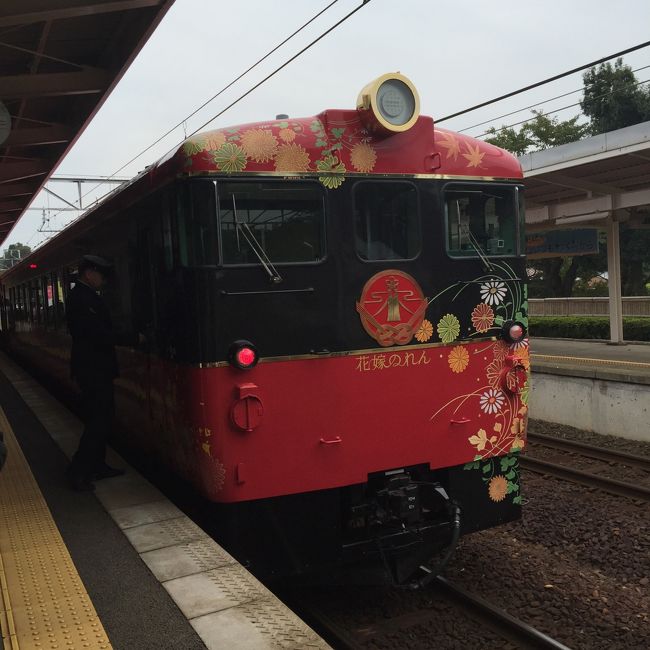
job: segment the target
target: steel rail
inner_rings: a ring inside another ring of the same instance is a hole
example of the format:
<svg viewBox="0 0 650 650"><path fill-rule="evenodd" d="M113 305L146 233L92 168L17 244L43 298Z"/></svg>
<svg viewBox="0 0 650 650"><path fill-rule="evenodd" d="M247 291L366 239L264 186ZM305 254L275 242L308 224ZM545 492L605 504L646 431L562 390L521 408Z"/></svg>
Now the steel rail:
<svg viewBox="0 0 650 650"><path fill-rule="evenodd" d="M520 467L538 473L557 477L590 487L594 487L613 494L643 501L650 501L650 488L635 485L595 475L565 466L536 459L527 455L520 458Z"/></svg>
<svg viewBox="0 0 650 650"><path fill-rule="evenodd" d="M502 633L507 634L510 639L515 640L525 648L533 648L545 650L570 650L570 648L520 620L512 616L505 611L479 596L471 593L451 583L441 576L436 576L435 583L442 590L472 612L488 619L492 627ZM498 623L498 627L493 624Z"/></svg>
<svg viewBox="0 0 650 650"><path fill-rule="evenodd" d="M472 594L453 584L441 576L436 576L431 586L442 593L445 598L453 601L472 616L484 623L494 632L515 643L522 648L540 650L571 650L566 646L513 616L479 596ZM435 611L421 609L366 625L356 630L345 629L332 620L318 608L306 606L294 610L324 639L336 650L360 650L368 648L368 643L374 638L389 634L393 635L399 630L437 619L440 615Z"/></svg>
<svg viewBox="0 0 650 650"><path fill-rule="evenodd" d="M555 448L566 451L578 453L589 457L609 462L616 462L650 471L650 458L631 454L579 442L536 433L534 434L529 432L527 436L530 441L545 446Z"/></svg>

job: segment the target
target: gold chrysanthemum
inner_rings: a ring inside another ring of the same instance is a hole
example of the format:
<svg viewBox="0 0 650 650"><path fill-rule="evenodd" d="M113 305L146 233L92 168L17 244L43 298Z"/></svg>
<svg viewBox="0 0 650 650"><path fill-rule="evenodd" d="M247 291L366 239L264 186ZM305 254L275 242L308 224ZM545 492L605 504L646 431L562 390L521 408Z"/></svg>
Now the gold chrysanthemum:
<svg viewBox="0 0 650 650"><path fill-rule="evenodd" d="M426 342L432 337L433 333L433 327L430 321L425 318L422 322L415 335L415 338L420 342Z"/></svg>
<svg viewBox="0 0 650 650"><path fill-rule="evenodd" d="M213 153L213 158L219 169L225 172L238 172L243 170L246 166L247 161L246 156L242 148L232 143L226 143Z"/></svg>
<svg viewBox="0 0 650 650"><path fill-rule="evenodd" d="M377 158L377 154L372 146L364 142L356 144L353 148L350 155L352 165L358 172L371 172L375 165Z"/></svg>
<svg viewBox="0 0 650 650"><path fill-rule="evenodd" d="M203 149L203 142L202 138L191 138L183 143L183 150L186 156L191 156L201 152Z"/></svg>
<svg viewBox="0 0 650 650"><path fill-rule="evenodd" d="M279 146L275 158L275 170L285 172L301 172L308 171L310 163L309 155L305 148L294 143Z"/></svg>
<svg viewBox="0 0 650 650"><path fill-rule="evenodd" d="M505 497L507 493L507 486L508 484L506 478L502 475L496 475L491 478L489 484L489 495L490 499L496 502L502 501Z"/></svg>
<svg viewBox="0 0 650 650"><path fill-rule="evenodd" d="M226 137L224 133L220 131L215 131L205 135L203 138L204 149L209 151L219 149L226 141Z"/></svg>
<svg viewBox="0 0 650 650"><path fill-rule="evenodd" d="M469 363L469 354L467 350L464 346L455 346L450 352L448 356L448 363L451 369L455 373L462 373L467 367Z"/></svg>
<svg viewBox="0 0 650 650"><path fill-rule="evenodd" d="M296 134L294 130L290 128L282 128L278 133L278 135L282 141L286 143L290 143L295 140Z"/></svg>
<svg viewBox="0 0 650 650"><path fill-rule="evenodd" d="M253 160L260 163L267 162L273 158L277 152L278 146L277 140L273 134L269 131L261 129L251 129L244 132L241 137L241 145L246 155Z"/></svg>

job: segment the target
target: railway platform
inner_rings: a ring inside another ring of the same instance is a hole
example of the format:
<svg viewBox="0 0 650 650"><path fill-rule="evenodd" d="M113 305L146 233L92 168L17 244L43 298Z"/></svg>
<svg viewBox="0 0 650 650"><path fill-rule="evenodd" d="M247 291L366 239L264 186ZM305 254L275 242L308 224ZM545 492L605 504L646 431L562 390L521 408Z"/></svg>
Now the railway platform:
<svg viewBox="0 0 650 650"><path fill-rule="evenodd" d="M108 463L127 468L125 476L98 482L94 494L69 491L63 476L69 457L76 448L81 422L4 355L0 355L0 424L9 448L8 460L0 475L0 618L3 650L106 649L140 650L221 648L255 650L329 647L324 641L184 514L111 450Z"/></svg>
<svg viewBox="0 0 650 650"><path fill-rule="evenodd" d="M650 412L650 344L638 343L612 345L605 341L581 341L566 339L545 339L532 337L530 345L532 380L530 407L531 417L607 435L612 435L650 442L650 431L647 425Z"/></svg>

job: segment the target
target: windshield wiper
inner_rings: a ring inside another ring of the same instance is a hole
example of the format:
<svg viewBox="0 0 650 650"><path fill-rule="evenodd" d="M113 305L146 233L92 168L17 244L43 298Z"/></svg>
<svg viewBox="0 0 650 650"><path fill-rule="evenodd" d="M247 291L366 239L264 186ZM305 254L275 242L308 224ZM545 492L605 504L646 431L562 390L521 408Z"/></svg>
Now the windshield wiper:
<svg viewBox="0 0 650 650"><path fill-rule="evenodd" d="M457 208L458 222L461 232L467 236L469 242L474 249L485 266L487 270L492 271L494 268L488 259L486 254L483 250L475 236L472 232L468 224L462 224L460 221L460 206L458 201L456 201Z"/></svg>
<svg viewBox="0 0 650 650"><path fill-rule="evenodd" d="M266 253L263 247L257 239L247 222L239 222L237 214L235 196L233 192L232 196L234 217L236 228L238 249L240 250L239 235L240 232L249 246L255 254L265 270L268 274L271 281L276 284L281 282L282 278Z"/></svg>

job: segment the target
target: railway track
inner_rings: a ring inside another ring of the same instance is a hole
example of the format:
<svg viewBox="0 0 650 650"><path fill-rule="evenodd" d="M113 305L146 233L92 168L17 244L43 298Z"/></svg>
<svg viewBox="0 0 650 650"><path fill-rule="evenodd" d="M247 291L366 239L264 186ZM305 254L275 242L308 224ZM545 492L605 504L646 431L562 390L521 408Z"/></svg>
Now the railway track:
<svg viewBox="0 0 650 650"><path fill-rule="evenodd" d="M567 646L548 636L484 599L461 588L438 575L429 587L437 592L447 601L500 636L516 644L519 648L535 650L570 650ZM336 650L366 650L371 647L376 647L376 641L388 636L395 642L395 635L404 632L406 645L408 637L408 629L416 626L439 623L440 611L436 609L420 609L363 626L353 630L342 627L320 609L309 607L308 611L300 612L301 616Z"/></svg>
<svg viewBox="0 0 650 650"><path fill-rule="evenodd" d="M573 468L568 466L542 460L526 454L520 458L522 468L538 473L557 477L614 494L646 502L650 502L650 488L605 477ZM533 443L615 464L618 463L638 468L650 473L650 459L573 441L537 434L529 434L529 440Z"/></svg>

